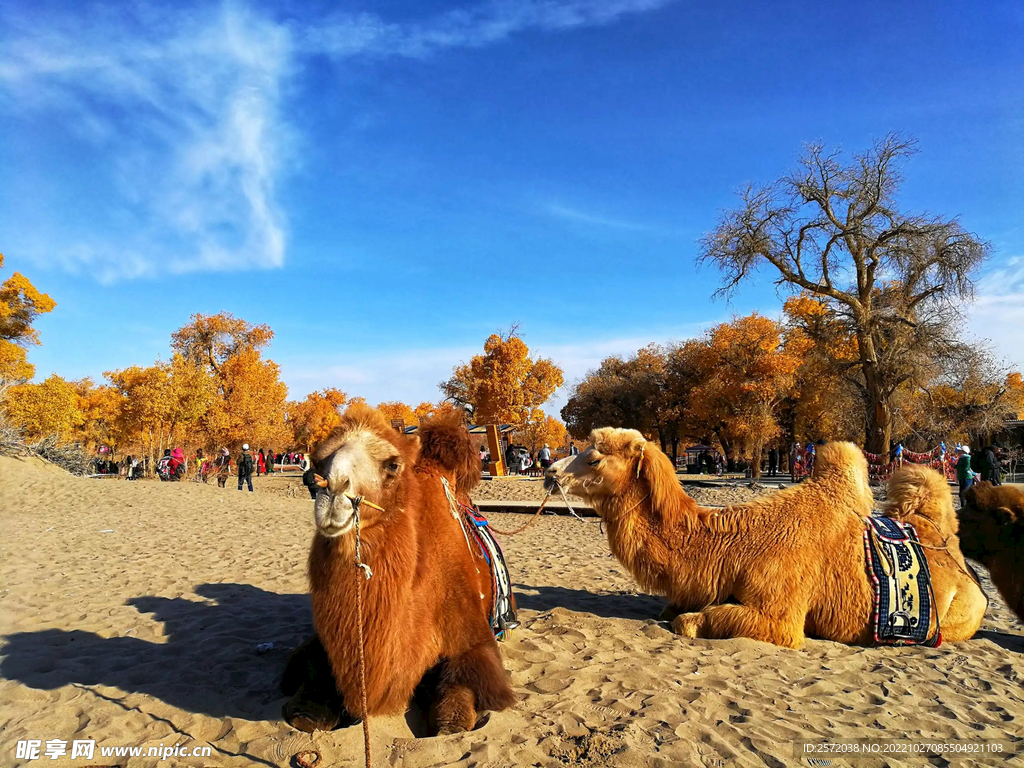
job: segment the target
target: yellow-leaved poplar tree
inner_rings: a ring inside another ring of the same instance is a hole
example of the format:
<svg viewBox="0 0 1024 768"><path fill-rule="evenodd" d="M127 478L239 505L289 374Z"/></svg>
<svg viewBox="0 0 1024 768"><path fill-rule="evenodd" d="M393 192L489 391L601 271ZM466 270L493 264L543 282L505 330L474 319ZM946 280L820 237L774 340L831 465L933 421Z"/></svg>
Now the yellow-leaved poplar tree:
<svg viewBox="0 0 1024 768"><path fill-rule="evenodd" d="M84 417L79 405L79 398L74 384L54 374L38 384L26 383L10 387L5 401L6 412L11 421L21 429L28 440L34 441L53 436L62 441L68 440L74 429L82 424Z"/></svg>
<svg viewBox="0 0 1024 768"><path fill-rule="evenodd" d="M34 374L34 367L27 359L26 347L39 344L38 334L32 325L38 316L52 311L56 305L52 298L36 289L28 279L19 272L15 272L0 285L0 396L10 385L30 380ZM0 253L0 268L4 263L4 257Z"/></svg>
<svg viewBox="0 0 1024 768"><path fill-rule="evenodd" d="M447 399L471 413L474 423L481 424L504 423L522 425L528 422L532 413L544 403L564 381L563 371L549 359L532 359L527 346L513 328L507 335L492 334L484 344L484 353L473 357L470 362L456 367L451 378L439 386Z"/></svg>
<svg viewBox="0 0 1024 768"><path fill-rule="evenodd" d="M349 400L344 392L335 388L328 388L308 394L304 401L288 403L288 421L291 427L295 443L304 447L307 451L330 433L333 428L341 423L341 409Z"/></svg>

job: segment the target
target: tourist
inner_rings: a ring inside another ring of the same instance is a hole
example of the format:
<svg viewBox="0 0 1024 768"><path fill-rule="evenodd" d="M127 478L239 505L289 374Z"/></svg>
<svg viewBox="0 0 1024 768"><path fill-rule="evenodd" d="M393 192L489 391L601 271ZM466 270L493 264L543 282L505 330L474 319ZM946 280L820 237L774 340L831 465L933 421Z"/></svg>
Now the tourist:
<svg viewBox="0 0 1024 768"><path fill-rule="evenodd" d="M309 460L302 455L300 458L300 467L303 471L302 480L303 484L309 492L312 499L316 499L319 488L316 482L315 476L315 472Z"/></svg>
<svg viewBox="0 0 1024 768"><path fill-rule="evenodd" d="M182 448L176 447L171 451L170 458L170 481L180 481L184 475L186 467L185 456Z"/></svg>
<svg viewBox="0 0 1024 768"><path fill-rule="evenodd" d="M256 471L257 477L266 473L266 462L264 450L261 448L258 452L256 460Z"/></svg>
<svg viewBox="0 0 1024 768"><path fill-rule="evenodd" d="M265 470L268 475L274 473L275 456L274 452L268 448L265 455Z"/></svg>
<svg viewBox="0 0 1024 768"><path fill-rule="evenodd" d="M983 470L981 474L983 480L987 480L995 486L1001 485L1001 471L1000 462L997 453L996 448L991 444L982 448L982 460Z"/></svg>
<svg viewBox="0 0 1024 768"><path fill-rule="evenodd" d="M579 450L573 441L572 443L571 441L569 449L569 456L575 457L579 454Z"/></svg>
<svg viewBox="0 0 1024 768"><path fill-rule="evenodd" d="M544 444L543 448L538 453L539 464L544 471L551 465L551 453L548 444Z"/></svg>
<svg viewBox="0 0 1024 768"><path fill-rule="evenodd" d="M198 480L204 483L208 482L209 462L207 458L205 457L203 449L200 448L196 450L195 458L197 469L197 480Z"/></svg>
<svg viewBox="0 0 1024 768"><path fill-rule="evenodd" d="M248 484L248 491L253 492L252 477L252 473L255 467L255 463L248 444L243 444L242 451L237 462L238 472L238 489L240 492L243 488L243 482Z"/></svg>
<svg viewBox="0 0 1024 768"><path fill-rule="evenodd" d="M226 448L222 448L220 454L215 462L218 489L226 487L226 483L230 472L230 466L231 462L229 450Z"/></svg>
<svg viewBox="0 0 1024 768"><path fill-rule="evenodd" d="M771 478L777 476L779 468L779 452L777 448L773 446L768 450L768 474Z"/></svg>
<svg viewBox="0 0 1024 768"><path fill-rule="evenodd" d="M516 470L516 454L510 442L505 449L505 463L507 471L511 474Z"/></svg>
<svg viewBox="0 0 1024 768"><path fill-rule="evenodd" d="M970 446L966 445L956 447L958 456L956 467L957 479L959 487L959 495L962 507L964 504L966 491L974 482L977 475L971 468Z"/></svg>

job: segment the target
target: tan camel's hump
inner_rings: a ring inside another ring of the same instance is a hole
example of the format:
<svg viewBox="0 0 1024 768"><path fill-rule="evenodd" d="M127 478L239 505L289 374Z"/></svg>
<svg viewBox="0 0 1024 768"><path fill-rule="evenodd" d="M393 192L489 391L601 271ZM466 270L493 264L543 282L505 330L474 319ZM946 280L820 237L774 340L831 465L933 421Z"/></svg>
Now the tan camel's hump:
<svg viewBox="0 0 1024 768"><path fill-rule="evenodd" d="M896 519L904 520L914 513L928 519L945 537L958 532L958 521L953 507L952 496L948 483L944 477L929 467L919 465L907 464L892 475L887 487L887 501L884 506L884 514Z"/></svg>
<svg viewBox="0 0 1024 768"><path fill-rule="evenodd" d="M832 442L817 447L813 470L813 477L817 479L838 475L843 475L867 486L868 480L868 473L867 462L860 448L852 442Z"/></svg>

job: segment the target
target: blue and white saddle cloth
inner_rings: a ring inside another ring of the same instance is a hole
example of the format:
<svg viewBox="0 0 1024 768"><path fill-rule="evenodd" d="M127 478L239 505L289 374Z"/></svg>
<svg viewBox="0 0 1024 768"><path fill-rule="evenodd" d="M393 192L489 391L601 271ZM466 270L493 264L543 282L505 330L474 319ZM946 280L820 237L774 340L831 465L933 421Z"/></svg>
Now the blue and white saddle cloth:
<svg viewBox="0 0 1024 768"><path fill-rule="evenodd" d="M936 648L941 642L941 635L928 563L913 526L887 517L869 517L866 522L864 542L868 573L874 587L874 638L877 643L888 645L923 645ZM936 609L934 634L929 633L932 610Z"/></svg>
<svg viewBox="0 0 1024 768"><path fill-rule="evenodd" d="M491 625L496 639L503 640L519 625L509 572L502 552L489 527L488 522L476 509L459 504L469 524L469 531L478 544L491 572L494 596L491 613Z"/></svg>

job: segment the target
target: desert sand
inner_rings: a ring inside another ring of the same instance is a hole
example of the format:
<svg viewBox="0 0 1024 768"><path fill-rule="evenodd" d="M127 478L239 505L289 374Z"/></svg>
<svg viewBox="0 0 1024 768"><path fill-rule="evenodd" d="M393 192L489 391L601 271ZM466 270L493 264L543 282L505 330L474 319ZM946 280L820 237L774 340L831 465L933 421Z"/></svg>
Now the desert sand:
<svg viewBox="0 0 1024 768"><path fill-rule="evenodd" d="M35 460L0 459L0 765L149 765L287 766L302 749L319 749L326 765L362 765L362 734L359 726L311 736L293 731L281 719L277 681L289 653L311 630L304 565L313 529L311 503L296 479L259 479L254 494L209 485L81 479ZM610 555L597 521L545 516L521 535L502 542L517 589L522 627L500 648L521 701L514 710L486 715L473 733L426 739L416 715L371 720L375 764L418 767L449 765L754 766L808 765L793 756L793 738L1024 739L1024 629L994 593L982 632L971 642L928 648L860 648L813 640L798 652L748 640L694 641L680 639L654 620L664 601L637 592L633 581ZM119 758L16 760L15 742L26 739L94 739L99 746L211 745L212 758ZM948 764L944 759L871 759L851 763L833 758L832 765ZM992 761L994 765L1024 765L1024 743L1017 757ZM526 516L502 514L501 527L516 527ZM256 645L273 642L274 649L259 655ZM957 765L976 764L974 759L952 758Z"/></svg>

